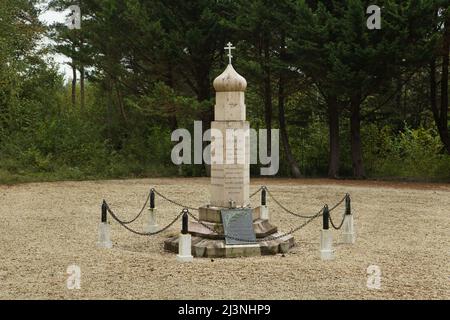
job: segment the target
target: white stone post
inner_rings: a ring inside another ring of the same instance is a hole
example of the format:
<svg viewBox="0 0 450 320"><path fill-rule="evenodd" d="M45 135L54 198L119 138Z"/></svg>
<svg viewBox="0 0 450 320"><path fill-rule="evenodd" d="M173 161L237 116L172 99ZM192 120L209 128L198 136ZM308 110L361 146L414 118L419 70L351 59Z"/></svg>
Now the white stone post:
<svg viewBox="0 0 450 320"><path fill-rule="evenodd" d="M332 236L331 230L327 229L327 230L323 229L322 231L321 229L321 247L320 252L322 261L323 260L330 260L334 259L333 239Z"/></svg>
<svg viewBox="0 0 450 320"><path fill-rule="evenodd" d="M321 230L320 245L320 251L321 259L324 260L330 260L334 259L333 239L331 231L329 228L329 211L328 206L325 206L323 212L323 229Z"/></svg>
<svg viewBox="0 0 450 320"><path fill-rule="evenodd" d="M155 232L159 230L159 227L157 223L156 222L156 210L158 209L152 208L147 209L149 210L148 216L145 222L144 228L144 232L148 233L152 233Z"/></svg>
<svg viewBox="0 0 450 320"><path fill-rule="evenodd" d="M108 207L105 200L104 199L102 204L101 211L101 221L99 225L98 244L97 242L98 247L103 248L112 248L112 243L110 239L110 227L107 221L107 213Z"/></svg>
<svg viewBox="0 0 450 320"><path fill-rule="evenodd" d="M182 262L191 262L193 261L193 257L191 251L191 236L188 232L188 215L186 211L185 211L182 218L182 230L178 240L179 240L179 245L178 250L177 261Z"/></svg>
<svg viewBox="0 0 450 320"><path fill-rule="evenodd" d="M193 261L193 257L191 253L191 235L189 234L180 234L179 239L179 252L177 256L177 261L182 262L191 262Z"/></svg>
<svg viewBox="0 0 450 320"><path fill-rule="evenodd" d="M106 222L100 222L99 227L99 234L98 247L103 248L108 248L106 249L112 248L112 243L110 239L110 227L108 223Z"/></svg>
<svg viewBox="0 0 450 320"><path fill-rule="evenodd" d="M353 215L351 212L351 203L350 196L347 194L345 201L345 213L343 225L343 242L347 244L354 244L355 240L354 225Z"/></svg>
<svg viewBox="0 0 450 320"><path fill-rule="evenodd" d="M265 187L263 187L261 191L261 199L260 214L260 218L263 220L269 220L269 209L266 203L266 195L267 191Z"/></svg>
<svg viewBox="0 0 450 320"><path fill-rule="evenodd" d="M149 207L149 213L147 218L144 223L144 232L148 233L152 233L157 231L160 229L159 228L156 222L156 217L155 198L155 194L154 189L151 189L150 193L149 202L150 202Z"/></svg>
<svg viewBox="0 0 450 320"><path fill-rule="evenodd" d="M260 218L263 220L269 220L269 209L267 205L261 205L260 209L261 211Z"/></svg>
<svg viewBox="0 0 450 320"><path fill-rule="evenodd" d="M354 244L355 242L354 223L353 219L353 215L349 214L351 215L345 215L343 225L343 243L350 244Z"/></svg>

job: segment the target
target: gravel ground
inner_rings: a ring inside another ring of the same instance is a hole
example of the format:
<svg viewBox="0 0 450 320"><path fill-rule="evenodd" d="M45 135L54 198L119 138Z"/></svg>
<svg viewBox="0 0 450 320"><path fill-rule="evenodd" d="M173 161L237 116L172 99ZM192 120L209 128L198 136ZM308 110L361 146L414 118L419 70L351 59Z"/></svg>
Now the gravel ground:
<svg viewBox="0 0 450 320"><path fill-rule="evenodd" d="M251 192L264 183L289 208L304 213L316 212L325 202L332 206L347 192L351 193L357 239L354 245L340 244L340 231L334 231L336 259L332 261L321 261L319 255L320 218L295 234L296 246L286 255L231 259L196 259L190 264L178 264L174 255L163 251L163 239L178 233L180 222L161 235L150 237L135 236L111 220L112 250L98 249L96 245L101 202L104 197L116 213L125 219L132 218L141 207L150 186L181 202L199 206L207 203L209 179L150 179L111 181L39 183L0 187L0 299L248 299L450 299L450 185L438 184L272 179L252 179ZM301 220L282 211L269 201L272 222L284 231L301 224ZM157 198L159 225L164 225L174 218L180 209ZM67 267L73 263L81 267L81 289L67 290ZM367 289L367 268L371 265L378 265L381 271L381 289ZM139 218L132 227L142 230L143 220ZM344 208L340 208L332 213L337 221Z"/></svg>

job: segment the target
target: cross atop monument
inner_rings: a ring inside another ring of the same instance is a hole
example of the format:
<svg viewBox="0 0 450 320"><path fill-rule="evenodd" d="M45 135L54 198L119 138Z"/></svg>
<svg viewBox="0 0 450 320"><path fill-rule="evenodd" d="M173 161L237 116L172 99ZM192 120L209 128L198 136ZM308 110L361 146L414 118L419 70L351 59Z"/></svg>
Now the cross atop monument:
<svg viewBox="0 0 450 320"><path fill-rule="evenodd" d="M227 45L227 47L223 48L227 50L228 50L228 54L227 55L229 58L229 64L231 64L232 58L233 57L231 51L232 50L237 48L233 47L231 42L228 42Z"/></svg>

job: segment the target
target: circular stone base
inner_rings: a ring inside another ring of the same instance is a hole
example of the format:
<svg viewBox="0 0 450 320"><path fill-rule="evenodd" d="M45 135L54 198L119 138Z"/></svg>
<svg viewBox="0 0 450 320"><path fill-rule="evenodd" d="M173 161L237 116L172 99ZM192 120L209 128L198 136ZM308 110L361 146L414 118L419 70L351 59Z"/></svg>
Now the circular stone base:
<svg viewBox="0 0 450 320"><path fill-rule="evenodd" d="M286 253L290 248L294 246L294 239L292 235L288 235L278 239L256 243L254 244L232 245L226 245L225 240L215 239L210 239L196 236L192 236L192 255L195 257L204 257L217 258L221 257L225 258L257 256L264 255L273 255L279 253ZM167 239L164 243L164 249L171 252L178 253L178 236ZM271 235L275 237L281 234L277 232Z"/></svg>

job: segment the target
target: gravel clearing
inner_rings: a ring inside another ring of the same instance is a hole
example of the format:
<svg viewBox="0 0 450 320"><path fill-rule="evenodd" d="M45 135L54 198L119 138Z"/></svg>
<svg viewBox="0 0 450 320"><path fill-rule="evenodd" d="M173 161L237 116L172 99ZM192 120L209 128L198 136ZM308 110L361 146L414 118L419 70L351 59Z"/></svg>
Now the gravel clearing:
<svg viewBox="0 0 450 320"><path fill-rule="evenodd" d="M340 244L340 231L333 231L335 241L336 259L332 261L321 261L319 254L320 218L295 234L296 245L288 254L253 258L221 259L196 259L190 264L177 263L174 254L163 251L163 240L179 232L180 222L161 234L151 237L143 237L132 234L110 219L113 249L98 249L96 245L101 201L106 199L115 213L124 219L130 219L139 211L150 187L154 187L174 200L195 206L206 205L209 195L209 178L185 179L174 178L103 181L38 183L0 187L0 299L450 299L450 184L436 184L311 180L267 179L252 179L251 193L264 183L286 207L305 214L314 213L326 203L332 206L347 192L351 194L357 236L355 245ZM282 211L269 199L271 221L282 231L287 231L304 221ZM166 224L179 213L180 209L156 197L160 227ZM67 290L67 266L77 264L81 269L81 289ZM367 288L367 267L375 264L382 270L380 290ZM338 222L343 211L341 207L331 214ZM132 226L142 231L143 221L140 217Z"/></svg>

